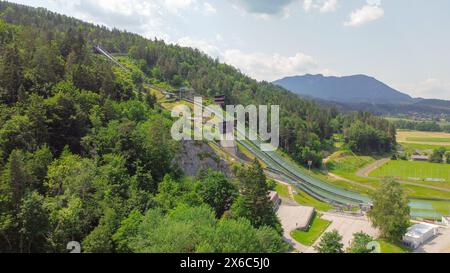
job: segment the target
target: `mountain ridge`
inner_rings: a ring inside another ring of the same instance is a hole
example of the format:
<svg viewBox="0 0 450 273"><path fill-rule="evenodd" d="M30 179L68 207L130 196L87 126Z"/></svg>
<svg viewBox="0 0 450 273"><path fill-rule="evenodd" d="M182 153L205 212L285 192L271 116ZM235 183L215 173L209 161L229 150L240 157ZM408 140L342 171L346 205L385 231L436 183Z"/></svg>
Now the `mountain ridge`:
<svg viewBox="0 0 450 273"><path fill-rule="evenodd" d="M336 76L325 76L321 74L314 75L310 74L300 76L295 76L287 77L274 81L273 84L283 87L297 94L332 101L348 103L398 103L413 103L414 99L410 96L391 87L373 77L362 74L338 77Z"/></svg>
<svg viewBox="0 0 450 273"><path fill-rule="evenodd" d="M414 98L409 95L394 89L373 77L361 74L352 75L343 77L306 74L302 76L292 76L283 78L272 83L288 90L300 96L317 102L322 105L335 107L341 111L366 111L378 115L395 115L400 114L415 115L419 114L428 118L450 117L450 101L446 100L436 99ZM359 90L370 90L372 94L358 97L355 93L360 94ZM345 86L349 86L353 93L350 98L343 95L346 91ZM361 81L365 82L369 82L368 87L361 84ZM378 88L384 89L380 92L376 92ZM327 84L321 84L320 81L325 81ZM340 83L342 80L345 84Z"/></svg>

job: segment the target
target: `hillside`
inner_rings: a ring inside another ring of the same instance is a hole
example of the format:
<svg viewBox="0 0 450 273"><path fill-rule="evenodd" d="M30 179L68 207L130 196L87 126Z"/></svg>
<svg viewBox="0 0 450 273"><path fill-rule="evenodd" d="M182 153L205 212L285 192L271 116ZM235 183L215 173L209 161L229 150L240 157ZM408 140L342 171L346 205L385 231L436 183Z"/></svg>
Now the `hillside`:
<svg viewBox="0 0 450 273"><path fill-rule="evenodd" d="M347 103L408 103L412 102L412 98L408 95L402 93L371 77L363 75L358 75L342 77L326 77L322 75L311 75L307 75L283 78L272 83L274 83L300 95L309 96L326 100Z"/></svg>
<svg viewBox="0 0 450 273"><path fill-rule="evenodd" d="M64 252L68 241L82 242L84 252L285 252L287 247L282 241L280 225L267 198L268 186L263 170L256 160L251 166L236 166L236 175L232 176L224 163L213 169L198 172L199 168L214 166L214 158L206 162L193 162L182 154L203 158L210 150L185 148L171 138L170 131L173 120L168 112L158 104L151 85L174 91L183 86L194 88L196 94L209 97L225 93L228 104L278 104L281 108L280 141L282 148L301 164L312 161L315 167L321 166L324 151L333 149L333 134L346 134L346 143L352 149L365 153L390 151L395 143L395 130L388 121L366 113L341 114L332 107L324 107L267 82L257 82L231 66L221 63L194 49L167 44L163 41L146 39L138 35L94 25L41 9L0 2L0 235L0 252ZM114 65L92 49L97 43L112 53L120 53L126 71Z"/></svg>

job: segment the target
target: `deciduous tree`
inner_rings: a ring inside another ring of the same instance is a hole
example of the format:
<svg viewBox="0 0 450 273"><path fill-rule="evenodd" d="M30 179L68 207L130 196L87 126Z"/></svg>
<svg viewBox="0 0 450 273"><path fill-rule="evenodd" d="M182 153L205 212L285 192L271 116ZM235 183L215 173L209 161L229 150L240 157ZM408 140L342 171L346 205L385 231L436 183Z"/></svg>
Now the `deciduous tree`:
<svg viewBox="0 0 450 273"><path fill-rule="evenodd" d="M406 232L408 227L410 226L410 213L409 202L407 196L402 189L400 184L392 178L387 178L382 183L380 188L372 195L373 203L373 207L368 216L372 221L373 225L379 229L382 237L393 242L399 241Z"/></svg>

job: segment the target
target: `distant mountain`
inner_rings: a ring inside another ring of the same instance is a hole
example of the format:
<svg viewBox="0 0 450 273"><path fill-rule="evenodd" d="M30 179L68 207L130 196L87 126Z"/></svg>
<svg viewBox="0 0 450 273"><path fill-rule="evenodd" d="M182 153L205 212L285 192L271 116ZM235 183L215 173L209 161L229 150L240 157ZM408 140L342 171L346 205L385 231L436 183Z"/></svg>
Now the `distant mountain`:
<svg viewBox="0 0 450 273"><path fill-rule="evenodd" d="M358 75L342 77L326 77L322 75L312 75L308 74L303 76L288 77L278 80L273 83L300 95L304 96L308 96L325 100L346 103L369 103L380 104L387 103L402 104L413 103L414 99L408 95L394 89L372 77L364 75Z"/></svg>
<svg viewBox="0 0 450 273"><path fill-rule="evenodd" d="M437 118L450 118L450 101L434 99L413 98L388 86L372 77L362 75L358 75L343 77L326 77L322 75L312 75L308 74L303 76L286 77L272 83L283 87L305 98L314 100L323 105L330 107L334 107L342 111L367 111L379 115L405 115L436 119Z"/></svg>

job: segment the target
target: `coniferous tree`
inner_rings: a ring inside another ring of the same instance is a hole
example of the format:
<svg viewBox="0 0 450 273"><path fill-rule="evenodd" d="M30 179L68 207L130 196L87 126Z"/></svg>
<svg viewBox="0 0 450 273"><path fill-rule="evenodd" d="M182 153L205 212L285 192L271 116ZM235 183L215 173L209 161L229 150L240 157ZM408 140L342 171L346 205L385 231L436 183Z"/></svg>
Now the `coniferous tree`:
<svg viewBox="0 0 450 273"><path fill-rule="evenodd" d="M247 218L255 227L268 226L274 227L280 229L278 220L268 196L269 192L266 177L259 162L255 159L250 167L243 167L237 171L237 177L239 181L240 191L241 195L233 206L232 211L235 216Z"/></svg>
<svg viewBox="0 0 450 273"><path fill-rule="evenodd" d="M2 87L0 95L0 100L7 104L12 104L17 102L19 94L19 89L23 81L23 68L19 51L16 45L8 46L4 49L2 58L2 62L0 65L0 86Z"/></svg>

